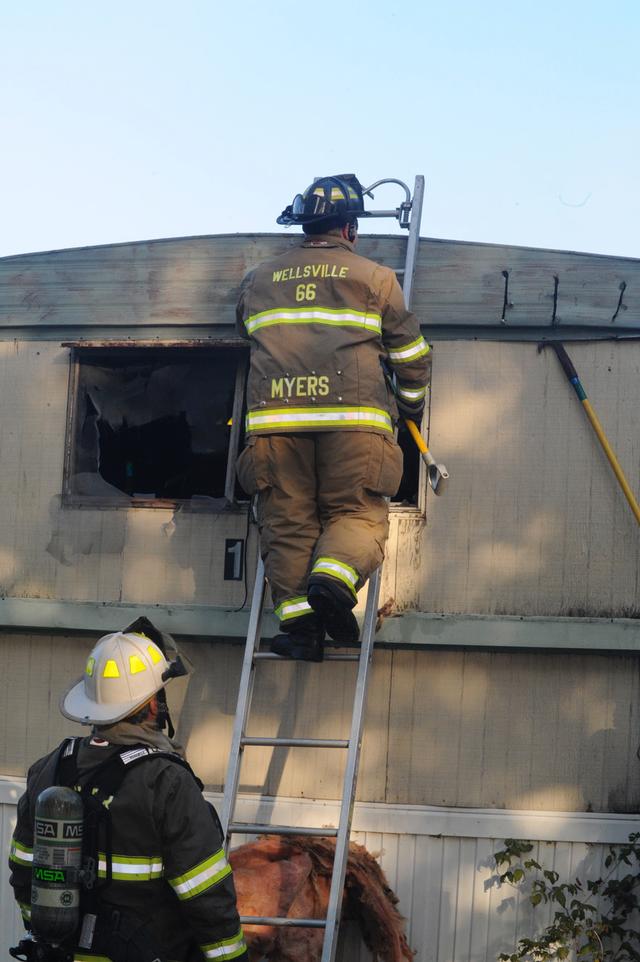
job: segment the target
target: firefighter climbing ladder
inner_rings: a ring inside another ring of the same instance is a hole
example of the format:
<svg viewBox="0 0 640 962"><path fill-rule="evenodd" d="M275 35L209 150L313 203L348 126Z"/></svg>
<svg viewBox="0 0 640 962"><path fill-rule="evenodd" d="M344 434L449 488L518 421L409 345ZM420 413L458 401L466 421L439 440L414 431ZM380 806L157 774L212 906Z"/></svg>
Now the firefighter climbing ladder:
<svg viewBox="0 0 640 962"><path fill-rule="evenodd" d="M326 653L324 661L358 661L358 668L350 734L348 739L263 738L246 735L257 663L263 660L281 660L278 655L259 651L266 582L263 561L258 559L247 637L223 801L222 822L225 834L225 848L228 852L230 837L234 834L262 834L318 836L335 838L336 844L327 915L326 919L296 919L264 917L242 917L242 923L321 928L325 929L321 962L334 962L337 946L337 941L361 746L364 710L374 643L382 567L376 569L369 581L359 654ZM244 751L248 746L264 746L298 748L334 748L347 751L338 829L330 829L234 822L241 763ZM379 180L364 191L373 198L372 190L386 183L397 184L405 190L405 200L396 210L366 211L361 217L394 217L408 232L404 269L396 271L400 276L406 303L410 304L417 257L425 178L419 174L415 180L413 198L407 184L392 178Z"/></svg>

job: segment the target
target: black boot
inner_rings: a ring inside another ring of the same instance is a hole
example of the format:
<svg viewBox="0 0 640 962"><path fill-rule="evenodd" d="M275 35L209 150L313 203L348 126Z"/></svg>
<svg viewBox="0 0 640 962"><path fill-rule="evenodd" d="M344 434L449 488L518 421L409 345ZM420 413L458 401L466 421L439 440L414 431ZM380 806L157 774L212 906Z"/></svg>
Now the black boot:
<svg viewBox="0 0 640 962"><path fill-rule="evenodd" d="M339 597L325 584L315 583L309 586L307 596L309 604L324 624L327 632L332 639L341 644L350 644L359 641L360 630L356 619L348 602Z"/></svg>
<svg viewBox="0 0 640 962"><path fill-rule="evenodd" d="M325 631L323 626L316 624L307 626L302 626L288 633L277 634L272 640L270 648L271 652L288 659L322 663L324 655L324 647Z"/></svg>

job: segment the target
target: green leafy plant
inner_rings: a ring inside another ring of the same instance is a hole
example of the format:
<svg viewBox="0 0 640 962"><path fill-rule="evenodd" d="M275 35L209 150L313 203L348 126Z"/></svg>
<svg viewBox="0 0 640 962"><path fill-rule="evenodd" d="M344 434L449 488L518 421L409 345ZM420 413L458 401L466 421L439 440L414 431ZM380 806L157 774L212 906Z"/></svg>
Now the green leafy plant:
<svg viewBox="0 0 640 962"><path fill-rule="evenodd" d="M532 906L552 905L554 909L553 920L538 936L519 939L516 952L499 954L500 962L544 962L574 958L579 962L640 962L640 929L638 912L640 908L640 832L629 836L628 843L609 847L603 878L563 882L556 871L545 868L531 856L534 846L528 841L506 839L504 849L493 854L499 875L493 877L496 882L524 888Z"/></svg>

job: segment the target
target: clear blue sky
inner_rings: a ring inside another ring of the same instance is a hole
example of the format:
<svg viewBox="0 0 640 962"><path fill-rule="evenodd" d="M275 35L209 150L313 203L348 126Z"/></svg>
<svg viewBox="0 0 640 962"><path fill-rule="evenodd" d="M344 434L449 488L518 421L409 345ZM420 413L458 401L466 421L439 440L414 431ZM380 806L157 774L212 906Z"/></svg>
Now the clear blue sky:
<svg viewBox="0 0 640 962"><path fill-rule="evenodd" d="M354 171L364 183L390 175L411 182L417 172L428 179L422 235L477 241L561 248L640 257L640 3L636 0L512 0L323 2L238 0L111 0L102 4L72 0L25 0L0 7L1 152L0 255L56 248L195 234L279 230L274 217L315 175ZM371 229L389 231L389 222L377 221ZM396 194L380 194L377 201L395 202Z"/></svg>

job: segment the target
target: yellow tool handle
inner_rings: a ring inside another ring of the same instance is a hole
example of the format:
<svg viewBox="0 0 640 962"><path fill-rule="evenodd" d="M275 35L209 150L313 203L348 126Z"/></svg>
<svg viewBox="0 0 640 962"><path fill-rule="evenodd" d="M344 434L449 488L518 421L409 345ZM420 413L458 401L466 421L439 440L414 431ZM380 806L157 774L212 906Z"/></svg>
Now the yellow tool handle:
<svg viewBox="0 0 640 962"><path fill-rule="evenodd" d="M607 439L603 429L588 399L584 397L581 402L613 470L631 509L639 525L640 523L640 508L628 483L621 467ZM410 421L406 423L410 426Z"/></svg>
<svg viewBox="0 0 640 962"><path fill-rule="evenodd" d="M416 423L409 419L405 419L405 423L414 441L421 453L425 454L429 453L428 448L422 437L419 429Z"/></svg>

